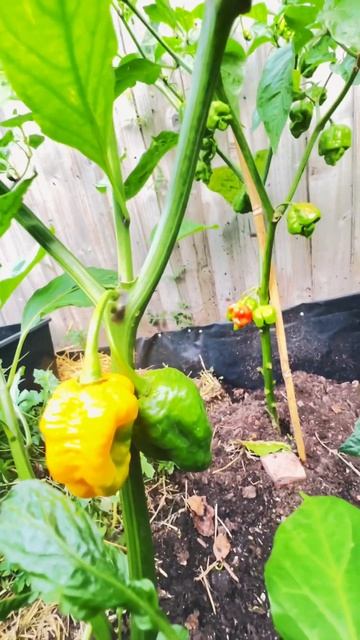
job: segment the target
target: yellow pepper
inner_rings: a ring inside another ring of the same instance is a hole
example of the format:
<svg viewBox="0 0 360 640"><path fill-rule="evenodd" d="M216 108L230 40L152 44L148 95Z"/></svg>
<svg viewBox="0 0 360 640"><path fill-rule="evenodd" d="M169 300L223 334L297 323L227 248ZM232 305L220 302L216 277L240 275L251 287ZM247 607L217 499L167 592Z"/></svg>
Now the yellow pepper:
<svg viewBox="0 0 360 640"><path fill-rule="evenodd" d="M103 375L97 382L83 384L76 379L67 380L58 386L46 406L40 422L40 428L45 440L47 466L53 479L65 485L74 495L84 498L112 495L122 486L128 475L129 468L132 425L138 414L138 403L132 382L125 376L115 373Z"/></svg>

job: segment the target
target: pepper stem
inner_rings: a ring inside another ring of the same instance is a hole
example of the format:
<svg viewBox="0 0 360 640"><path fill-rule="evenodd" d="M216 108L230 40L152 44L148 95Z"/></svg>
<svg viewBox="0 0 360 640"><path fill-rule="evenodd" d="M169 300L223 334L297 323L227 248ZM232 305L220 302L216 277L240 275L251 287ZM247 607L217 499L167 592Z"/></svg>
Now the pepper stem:
<svg viewBox="0 0 360 640"><path fill-rule="evenodd" d="M79 378L81 384L89 384L100 380L102 376L101 364L98 352L98 345L100 328L102 323L104 314L107 306L110 300L114 301L118 295L114 290L109 290L102 295L93 313L89 326L85 351L82 371Z"/></svg>

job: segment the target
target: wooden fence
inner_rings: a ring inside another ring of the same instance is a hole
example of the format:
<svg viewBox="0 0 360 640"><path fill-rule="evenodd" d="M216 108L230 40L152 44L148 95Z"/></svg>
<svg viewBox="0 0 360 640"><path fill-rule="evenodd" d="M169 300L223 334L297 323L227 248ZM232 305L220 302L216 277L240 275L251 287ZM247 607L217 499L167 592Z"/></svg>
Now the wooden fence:
<svg viewBox="0 0 360 640"><path fill-rule="evenodd" d="M335 168L328 167L315 151L297 194L297 200L311 200L322 210L323 217L312 240L290 237L282 223L276 242L276 262L283 306L288 307L298 303L340 296L360 291L360 91L356 87L336 112L336 120L353 127L353 147ZM227 305L245 290L257 284L259 260L256 239L250 215L236 215L221 197L209 191L205 185L194 184L187 212L191 219L219 227L183 240L177 246L160 284L152 299L140 330L143 335L154 332L154 323L164 328L173 328L187 323L206 324L223 319ZM77 152L47 140L36 153L36 168L39 174L25 202L47 223L55 226L57 234L86 264L114 268L116 262L110 200L94 188L102 176L98 169ZM139 84L119 99L116 109L116 119L121 149L125 152L124 175L133 168L153 136L164 130L174 130L179 126L176 112L156 89ZM141 193L128 203L132 216L131 232L134 246L135 269L141 266L149 245L149 235L160 216L172 169L174 153L169 152ZM285 130L269 175L268 186L274 202L279 203L284 199L304 148L304 140L296 141ZM259 51L249 59L241 101L241 114L252 149L263 149L267 144L262 126L253 133L251 126L257 82L264 63L264 52ZM51 260L47 257L31 274L0 312L0 322L13 323L20 321L23 305L36 288L46 283L59 272ZM34 245L32 239L14 222L10 230L0 240L0 263L6 264L29 254ZM88 311L70 309L54 314L51 326L56 345L64 344L66 330L83 328ZM230 133L225 133L221 145L236 159L234 142ZM343 81L333 77L329 84L329 96L336 96ZM124 50L131 51L128 39L122 34Z"/></svg>

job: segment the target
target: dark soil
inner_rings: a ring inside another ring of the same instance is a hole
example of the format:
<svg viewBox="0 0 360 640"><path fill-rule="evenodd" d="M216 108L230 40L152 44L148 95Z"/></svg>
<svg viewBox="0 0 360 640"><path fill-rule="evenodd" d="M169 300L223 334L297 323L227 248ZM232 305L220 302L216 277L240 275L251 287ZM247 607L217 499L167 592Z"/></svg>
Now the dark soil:
<svg viewBox="0 0 360 640"><path fill-rule="evenodd" d="M151 507L154 513L153 526L158 564L161 604L174 622L185 623L193 640L272 640L277 638L271 620L263 579L264 564L270 553L274 534L278 524L301 503L300 490L312 495L337 495L360 506L360 477L323 444L334 450L351 434L356 419L360 414L360 387L358 381L340 384L321 377L298 372L294 375L300 416L305 437L308 459L306 465L307 480L303 483L276 489L263 469L260 461L250 456L232 441L253 439L270 440L286 439L275 434L265 411L262 393L237 390L209 404L209 411L215 428L213 465L209 471L197 474L174 474L168 483L160 484L149 492ZM216 612L214 613L204 584L196 579L201 571L214 562L213 547L214 535L206 536L200 534L186 505L186 498L195 494L206 497L207 503L217 510L219 530L224 525L231 534L231 550L226 560L233 576L225 569L213 568L206 576ZM280 414L284 422L288 421L284 389L280 386L277 392ZM360 461L350 460L360 470Z"/></svg>

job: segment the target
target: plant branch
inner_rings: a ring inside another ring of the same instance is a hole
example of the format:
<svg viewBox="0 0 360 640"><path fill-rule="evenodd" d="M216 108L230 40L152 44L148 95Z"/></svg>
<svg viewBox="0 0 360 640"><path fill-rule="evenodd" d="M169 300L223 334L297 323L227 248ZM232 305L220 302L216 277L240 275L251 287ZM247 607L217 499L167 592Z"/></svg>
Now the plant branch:
<svg viewBox="0 0 360 640"><path fill-rule="evenodd" d="M140 10L138 10L136 6L134 6L130 0L122 0L125 5L131 10L158 42L174 60L178 66L182 68L186 71L191 74L192 73L192 69L186 62L182 60L172 48L166 43L155 29L148 22L146 18Z"/></svg>
<svg viewBox="0 0 360 640"><path fill-rule="evenodd" d="M350 89L359 71L360 65L360 61L358 56L357 63L339 95L328 110L316 125L309 139L303 155L288 193L285 199L285 202L291 202L295 194L305 169L314 146L319 135L331 117Z"/></svg>

